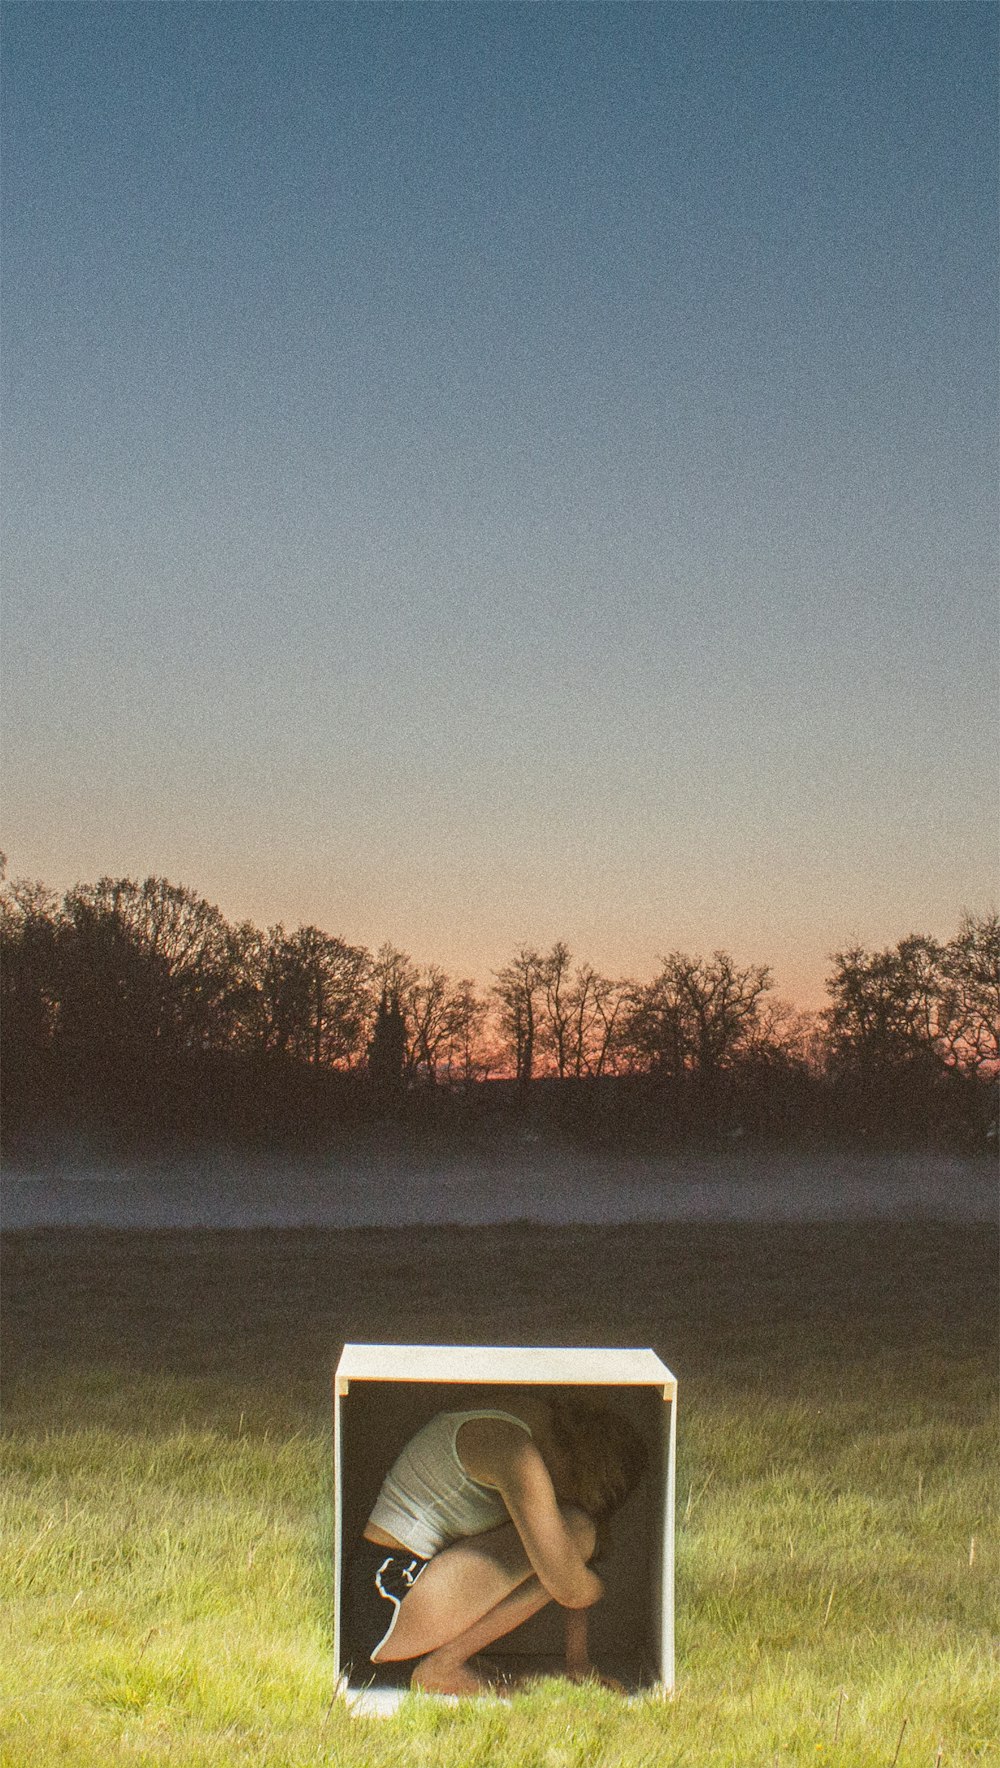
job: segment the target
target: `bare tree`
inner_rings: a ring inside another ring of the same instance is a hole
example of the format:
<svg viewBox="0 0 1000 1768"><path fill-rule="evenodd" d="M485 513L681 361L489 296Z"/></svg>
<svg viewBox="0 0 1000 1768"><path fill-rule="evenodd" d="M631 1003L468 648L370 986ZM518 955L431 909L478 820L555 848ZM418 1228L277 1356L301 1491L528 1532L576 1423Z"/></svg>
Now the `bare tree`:
<svg viewBox="0 0 1000 1768"><path fill-rule="evenodd" d="M222 1048L229 1039L230 931L219 909L189 889L154 876L142 882L104 877L93 885L78 885L64 896L61 917L62 1018L66 1031L87 1043L99 1038L112 1045L137 1043L175 1052Z"/></svg>
<svg viewBox="0 0 1000 1768"><path fill-rule="evenodd" d="M59 916L57 897L41 883L20 879L6 882L6 858L0 854L0 1034L2 1038L4 1115L8 1125L19 1117L31 1095L44 1092L46 1066L58 1020L59 994L57 959Z"/></svg>
<svg viewBox="0 0 1000 1768"><path fill-rule="evenodd" d="M374 1002L380 1001L383 994L388 998L395 997L401 1004L418 979L420 972L409 955L386 942L379 947L371 967L370 987Z"/></svg>
<svg viewBox="0 0 1000 1768"><path fill-rule="evenodd" d="M419 967L408 954L386 943L376 953L369 982L369 994L378 1012L373 1011L372 1030L379 1015L384 1015L383 1003L398 1008L404 1032L403 1055L403 1078L410 1082L421 1079L435 1085L440 1077L469 1079L482 1076L486 1070L481 1043L486 1013L485 1005L476 996L475 985L466 978L454 985L442 967L434 964Z"/></svg>
<svg viewBox="0 0 1000 1768"><path fill-rule="evenodd" d="M635 984L628 980L612 980L601 975L586 963L577 969L567 1001L570 1018L570 1066L573 1077L598 1076L615 1071L621 1046L620 1032L624 1024L628 1005L635 992Z"/></svg>
<svg viewBox="0 0 1000 1768"><path fill-rule="evenodd" d="M762 999L772 985L768 966L738 967L727 953L717 950L710 960L674 952L662 960L661 973L648 984L637 989L628 1014L627 1038L634 1052L646 1066L675 1079L694 1074L710 1080L746 1050L759 1031Z"/></svg>
<svg viewBox="0 0 1000 1768"><path fill-rule="evenodd" d="M571 1063L573 1020L574 1010L570 974L571 954L565 943L559 940L541 961L539 971L544 1010L544 1041L559 1079L565 1078Z"/></svg>
<svg viewBox="0 0 1000 1768"><path fill-rule="evenodd" d="M487 1003L478 996L474 982L469 979L461 979L451 988L447 1003L447 1036L444 1048L444 1066L449 1079L465 1086L487 1078L493 1064L485 1043L485 1032L488 1010Z"/></svg>
<svg viewBox="0 0 1000 1768"><path fill-rule="evenodd" d="M369 953L313 926L302 926L289 935L279 923L257 942L247 939L244 948L248 977L258 989L254 1012L261 1049L266 1053L291 1055L316 1067L354 1067L362 1058L365 1046L372 961Z"/></svg>
<svg viewBox="0 0 1000 1768"><path fill-rule="evenodd" d="M930 936L913 934L898 942L894 948L872 953L858 946L833 955L833 972L826 983L832 1004L825 1014L831 1061L834 1070L863 1069L873 1076L922 1061L943 1064L946 1060L947 1026L955 1011L944 984L942 947Z"/></svg>
<svg viewBox="0 0 1000 1768"><path fill-rule="evenodd" d="M430 965L421 971L406 995L406 1010L411 1029L415 1070L434 1084L442 1067L448 1073L456 1059L463 1078L469 1079L474 1068L481 1065L481 1058L474 1054L474 1043L481 1034L485 1013L483 1005L476 999L474 985L466 979L454 985L440 966Z"/></svg>
<svg viewBox="0 0 1000 1768"><path fill-rule="evenodd" d="M512 1063L516 1080L523 1086L529 1085L534 1075L544 999L545 980L544 961L534 947L522 947L508 965L495 974L496 979L492 992L499 1005L500 1028Z"/></svg>
<svg viewBox="0 0 1000 1768"><path fill-rule="evenodd" d="M967 910L962 916L957 935L945 945L941 953L942 999L939 1033L946 1046L949 1059L968 1071L990 1074L1000 1073L1000 915L995 911L978 917Z"/></svg>
<svg viewBox="0 0 1000 1768"><path fill-rule="evenodd" d="M621 1028L634 985L600 976L589 964L572 971L572 956L566 943L558 940L546 954L533 947L522 948L512 963L499 973L493 993L500 1006L500 1023L517 1078L526 1084L544 1063L545 1071L562 1080L610 1072L617 1059Z"/></svg>

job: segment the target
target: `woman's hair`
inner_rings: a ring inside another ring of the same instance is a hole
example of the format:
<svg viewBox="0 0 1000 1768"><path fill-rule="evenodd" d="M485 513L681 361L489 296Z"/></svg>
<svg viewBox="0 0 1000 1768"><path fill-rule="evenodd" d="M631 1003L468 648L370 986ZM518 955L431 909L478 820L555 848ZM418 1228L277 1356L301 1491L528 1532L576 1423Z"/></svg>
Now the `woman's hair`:
<svg viewBox="0 0 1000 1768"><path fill-rule="evenodd" d="M646 1443L627 1417L606 1406L557 1392L551 1398L551 1431L555 1443L565 1456L565 1472L572 1489L572 1499L593 1519L598 1529L597 1558L608 1546L610 1517L620 1508L641 1477L648 1457Z"/></svg>

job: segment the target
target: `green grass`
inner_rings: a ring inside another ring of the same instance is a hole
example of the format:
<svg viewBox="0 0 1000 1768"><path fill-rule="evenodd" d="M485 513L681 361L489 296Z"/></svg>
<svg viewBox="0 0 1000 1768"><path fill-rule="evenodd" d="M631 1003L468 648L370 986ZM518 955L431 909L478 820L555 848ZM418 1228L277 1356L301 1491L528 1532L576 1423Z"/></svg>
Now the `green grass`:
<svg viewBox="0 0 1000 1768"><path fill-rule="evenodd" d="M821 1763L844 1768L943 1768L1000 1762L995 1382L992 1361L951 1322L909 1347L869 1337L856 1320L856 1357L831 1356L824 1332L801 1321L777 1387L720 1357L682 1388L678 1557L678 1687L675 1699L626 1702L608 1692L549 1681L507 1702L444 1704L412 1697L392 1720L354 1719L331 1697L330 1466L325 1374L292 1334L293 1365L281 1381L267 1363L223 1373L157 1369L122 1357L96 1365L70 1331L35 1355L29 1345L6 1384L0 1517L0 1747L10 1768L48 1768L51 1764L294 1765L569 1768L588 1763L726 1768ZM210 1294L200 1316L207 1334L217 1322Z"/></svg>

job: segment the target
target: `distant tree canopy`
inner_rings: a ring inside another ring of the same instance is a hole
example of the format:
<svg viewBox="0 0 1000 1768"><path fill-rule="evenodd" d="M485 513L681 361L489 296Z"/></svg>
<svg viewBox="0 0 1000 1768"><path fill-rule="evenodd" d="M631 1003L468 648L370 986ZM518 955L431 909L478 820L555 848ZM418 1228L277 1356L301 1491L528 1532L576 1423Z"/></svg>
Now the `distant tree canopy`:
<svg viewBox="0 0 1000 1768"><path fill-rule="evenodd" d="M315 1068L350 1066L360 1059L370 1002L372 963L369 953L308 924L287 935L280 923L261 935L245 923L240 930L242 1028L248 1047L262 1054L294 1058Z"/></svg>
<svg viewBox="0 0 1000 1768"><path fill-rule="evenodd" d="M766 1032L761 1003L772 985L770 971L765 965L739 969L725 952L716 951L710 960L675 952L663 959L660 974L649 983L634 991L626 1023L626 1039L639 1062L673 1080L692 1074L710 1080L757 1048Z"/></svg>
<svg viewBox="0 0 1000 1768"><path fill-rule="evenodd" d="M540 1072L562 1079L605 1076L621 1071L626 1046L622 1035L628 1003L636 991L634 982L603 977L587 963L573 970L570 949L559 941L544 955L532 947L521 947L509 964L496 973L491 993L496 1007L502 1065L524 1087Z"/></svg>
<svg viewBox="0 0 1000 1768"><path fill-rule="evenodd" d="M58 1008L54 1035L63 1048L101 1049L112 1063L133 1059L140 1053L170 1056L225 1046L232 1032L230 931L219 911L192 891L152 876L140 885L128 879L101 878L95 886L81 885L66 894L53 928L58 974Z"/></svg>
<svg viewBox="0 0 1000 1768"><path fill-rule="evenodd" d="M927 1137L989 1109L985 1082L993 1095L1000 1062L1000 917L963 915L957 935L945 945L926 935L912 934L893 947L876 953L857 948L835 954L827 987L832 1003L823 1016L826 1069L862 1133L884 1132Z"/></svg>
<svg viewBox="0 0 1000 1768"><path fill-rule="evenodd" d="M973 1074L1000 1068L1000 917L995 913L980 917L965 913L955 937L944 945L926 935L912 934L885 951L869 952L857 947L835 955L827 987L832 1001L824 1016L830 1069L893 1071L918 1068L930 1075L943 1069Z"/></svg>
<svg viewBox="0 0 1000 1768"><path fill-rule="evenodd" d="M525 944L496 972L486 993L385 943L375 954L315 927L234 925L195 891L162 878L103 878L57 896L40 883L7 879L0 855L0 996L5 1136L10 1140L53 1118L106 1116L169 1132L183 1122L292 1134L303 1113L364 1117L416 1101L505 1097L482 1090L489 1080L512 1082L510 1111L555 1096L575 1101L566 1122L593 1125L591 1100L602 1099L601 1134L739 1133L749 1124L763 1134L793 1133L972 1139L984 1133L1000 1063L1000 916L965 913L951 941L913 933L883 952L853 947L832 955L826 1012L805 1015L774 999L768 965L741 966L724 950L706 957L671 951L648 981L603 976L557 941L547 952Z"/></svg>

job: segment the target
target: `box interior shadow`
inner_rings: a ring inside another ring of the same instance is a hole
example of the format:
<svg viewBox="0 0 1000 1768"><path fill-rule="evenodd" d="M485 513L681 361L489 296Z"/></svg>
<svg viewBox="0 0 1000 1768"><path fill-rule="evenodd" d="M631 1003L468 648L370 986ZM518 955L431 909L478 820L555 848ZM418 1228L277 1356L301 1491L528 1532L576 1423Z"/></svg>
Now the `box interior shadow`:
<svg viewBox="0 0 1000 1768"><path fill-rule="evenodd" d="M660 1388L610 1385L564 1388L402 1381L353 1381L342 1402L342 1536L344 1560L365 1526L385 1474L409 1438L437 1412L484 1408L517 1410L518 1397L572 1392L628 1416L647 1444L647 1464L641 1481L612 1521L610 1547L595 1566L607 1588L590 1617L590 1652L596 1665L635 1690L655 1683L660 1654L664 1512L665 1444L669 1408ZM487 1650L486 1657L506 1675L553 1673L562 1666L564 1613L552 1604ZM349 1602L345 1592L341 1614L341 1664L351 1688L364 1687L374 1679L382 1686L403 1685L408 1679L410 1665L381 1664L378 1671L363 1657L354 1638Z"/></svg>

